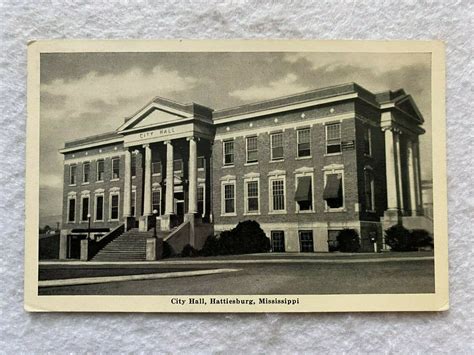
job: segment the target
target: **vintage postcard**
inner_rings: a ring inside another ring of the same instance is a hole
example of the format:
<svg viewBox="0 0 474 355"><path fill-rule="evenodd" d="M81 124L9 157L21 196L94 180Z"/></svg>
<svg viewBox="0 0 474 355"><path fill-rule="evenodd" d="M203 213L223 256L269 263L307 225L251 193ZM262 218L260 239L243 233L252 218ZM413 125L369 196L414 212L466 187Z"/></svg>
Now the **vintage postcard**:
<svg viewBox="0 0 474 355"><path fill-rule="evenodd" d="M170 312L330 312L353 311L439 311L448 309L448 257L445 125L445 60L443 43L433 41L34 41L28 44L28 88L25 285L25 308L29 311Z"/></svg>

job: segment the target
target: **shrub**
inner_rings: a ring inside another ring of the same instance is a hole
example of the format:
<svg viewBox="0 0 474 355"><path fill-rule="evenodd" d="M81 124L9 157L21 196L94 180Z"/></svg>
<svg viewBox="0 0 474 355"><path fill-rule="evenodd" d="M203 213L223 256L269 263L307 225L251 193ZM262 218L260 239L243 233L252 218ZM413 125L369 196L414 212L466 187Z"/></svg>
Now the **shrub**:
<svg viewBox="0 0 474 355"><path fill-rule="evenodd" d="M352 229L344 229L339 232L337 238L338 243L339 247L340 252L358 252L360 249L360 243L358 234L356 230Z"/></svg>
<svg viewBox="0 0 474 355"><path fill-rule="evenodd" d="M219 241L216 235L211 235L209 236L208 236L200 252L201 255L206 256L214 256L219 255Z"/></svg>
<svg viewBox="0 0 474 355"><path fill-rule="evenodd" d="M427 231L423 229L413 229L411 233L411 243L412 241L414 247L419 248L433 247L433 239L428 231Z"/></svg>
<svg viewBox="0 0 474 355"><path fill-rule="evenodd" d="M410 231L401 225L394 225L385 231L385 240L386 244L390 246L393 251L411 251L416 250L416 247L413 245Z"/></svg>
<svg viewBox="0 0 474 355"><path fill-rule="evenodd" d="M163 243L163 248L162 257L164 258L168 258L172 256L173 255L173 251L169 243L165 241Z"/></svg>
<svg viewBox="0 0 474 355"><path fill-rule="evenodd" d="M239 222L237 226L231 230L222 232L219 237L211 236L208 237L200 253L205 256L255 253L268 252L270 249L270 241L266 236L264 232L256 221L250 221Z"/></svg>
<svg viewBox="0 0 474 355"><path fill-rule="evenodd" d="M246 220L248 221L239 222L235 228L223 236L223 240L226 251L230 254L238 254L255 253L268 252L270 249L270 241L266 236L264 232L256 221Z"/></svg>
<svg viewBox="0 0 474 355"><path fill-rule="evenodd" d="M195 257L199 255L199 251L189 244L186 244L183 248L181 255L183 257Z"/></svg>

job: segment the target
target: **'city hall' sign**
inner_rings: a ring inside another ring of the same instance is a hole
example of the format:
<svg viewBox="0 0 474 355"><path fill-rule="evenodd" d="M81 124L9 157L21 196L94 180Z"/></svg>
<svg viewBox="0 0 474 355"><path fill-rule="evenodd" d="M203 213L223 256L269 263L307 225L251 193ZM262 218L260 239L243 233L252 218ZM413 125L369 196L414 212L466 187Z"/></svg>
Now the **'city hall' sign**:
<svg viewBox="0 0 474 355"><path fill-rule="evenodd" d="M169 139L173 139L184 138L189 136L193 134L194 128L194 123L186 123L188 124L178 125L171 127L163 128L137 133L125 135L124 140L124 146L129 146L137 144L137 142L144 143L148 143L164 141Z"/></svg>

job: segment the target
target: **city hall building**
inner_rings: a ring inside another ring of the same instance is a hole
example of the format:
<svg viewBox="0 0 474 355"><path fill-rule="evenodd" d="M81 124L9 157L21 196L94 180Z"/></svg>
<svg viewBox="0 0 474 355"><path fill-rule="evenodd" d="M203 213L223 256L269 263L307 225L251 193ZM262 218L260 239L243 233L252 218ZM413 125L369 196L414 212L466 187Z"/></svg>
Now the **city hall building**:
<svg viewBox="0 0 474 355"><path fill-rule="evenodd" d="M186 243L200 249L208 235L231 229L240 221L256 220L270 240L273 252L327 252L337 249L336 237L340 230L347 228L358 230L362 251L374 251L374 247L383 248L383 230L396 223L416 226L423 222L419 150L419 135L423 133L423 118L410 95L401 90L373 94L355 83L350 83L217 111L195 103L183 104L159 97L155 98L123 122L118 122L116 131L67 142L61 152L64 156L64 179L63 212L60 253L62 258L78 258L99 260L155 258L149 255L149 241L155 233L178 254Z"/></svg>

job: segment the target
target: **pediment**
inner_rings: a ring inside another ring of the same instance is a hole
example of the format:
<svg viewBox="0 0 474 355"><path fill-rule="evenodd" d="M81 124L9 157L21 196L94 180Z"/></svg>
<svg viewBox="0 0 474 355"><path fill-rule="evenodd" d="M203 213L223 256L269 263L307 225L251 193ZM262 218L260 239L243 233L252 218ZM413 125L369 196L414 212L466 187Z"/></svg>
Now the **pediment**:
<svg viewBox="0 0 474 355"><path fill-rule="evenodd" d="M175 122L179 123L181 120L193 117L190 113L162 105L155 102L152 102L146 106L134 115L126 120L126 122L116 130L119 132L135 129L158 126Z"/></svg>
<svg viewBox="0 0 474 355"><path fill-rule="evenodd" d="M424 121L423 117L411 96L409 95L408 95L403 98L395 103L396 106L402 111L406 113L416 119L421 123L425 122Z"/></svg>

